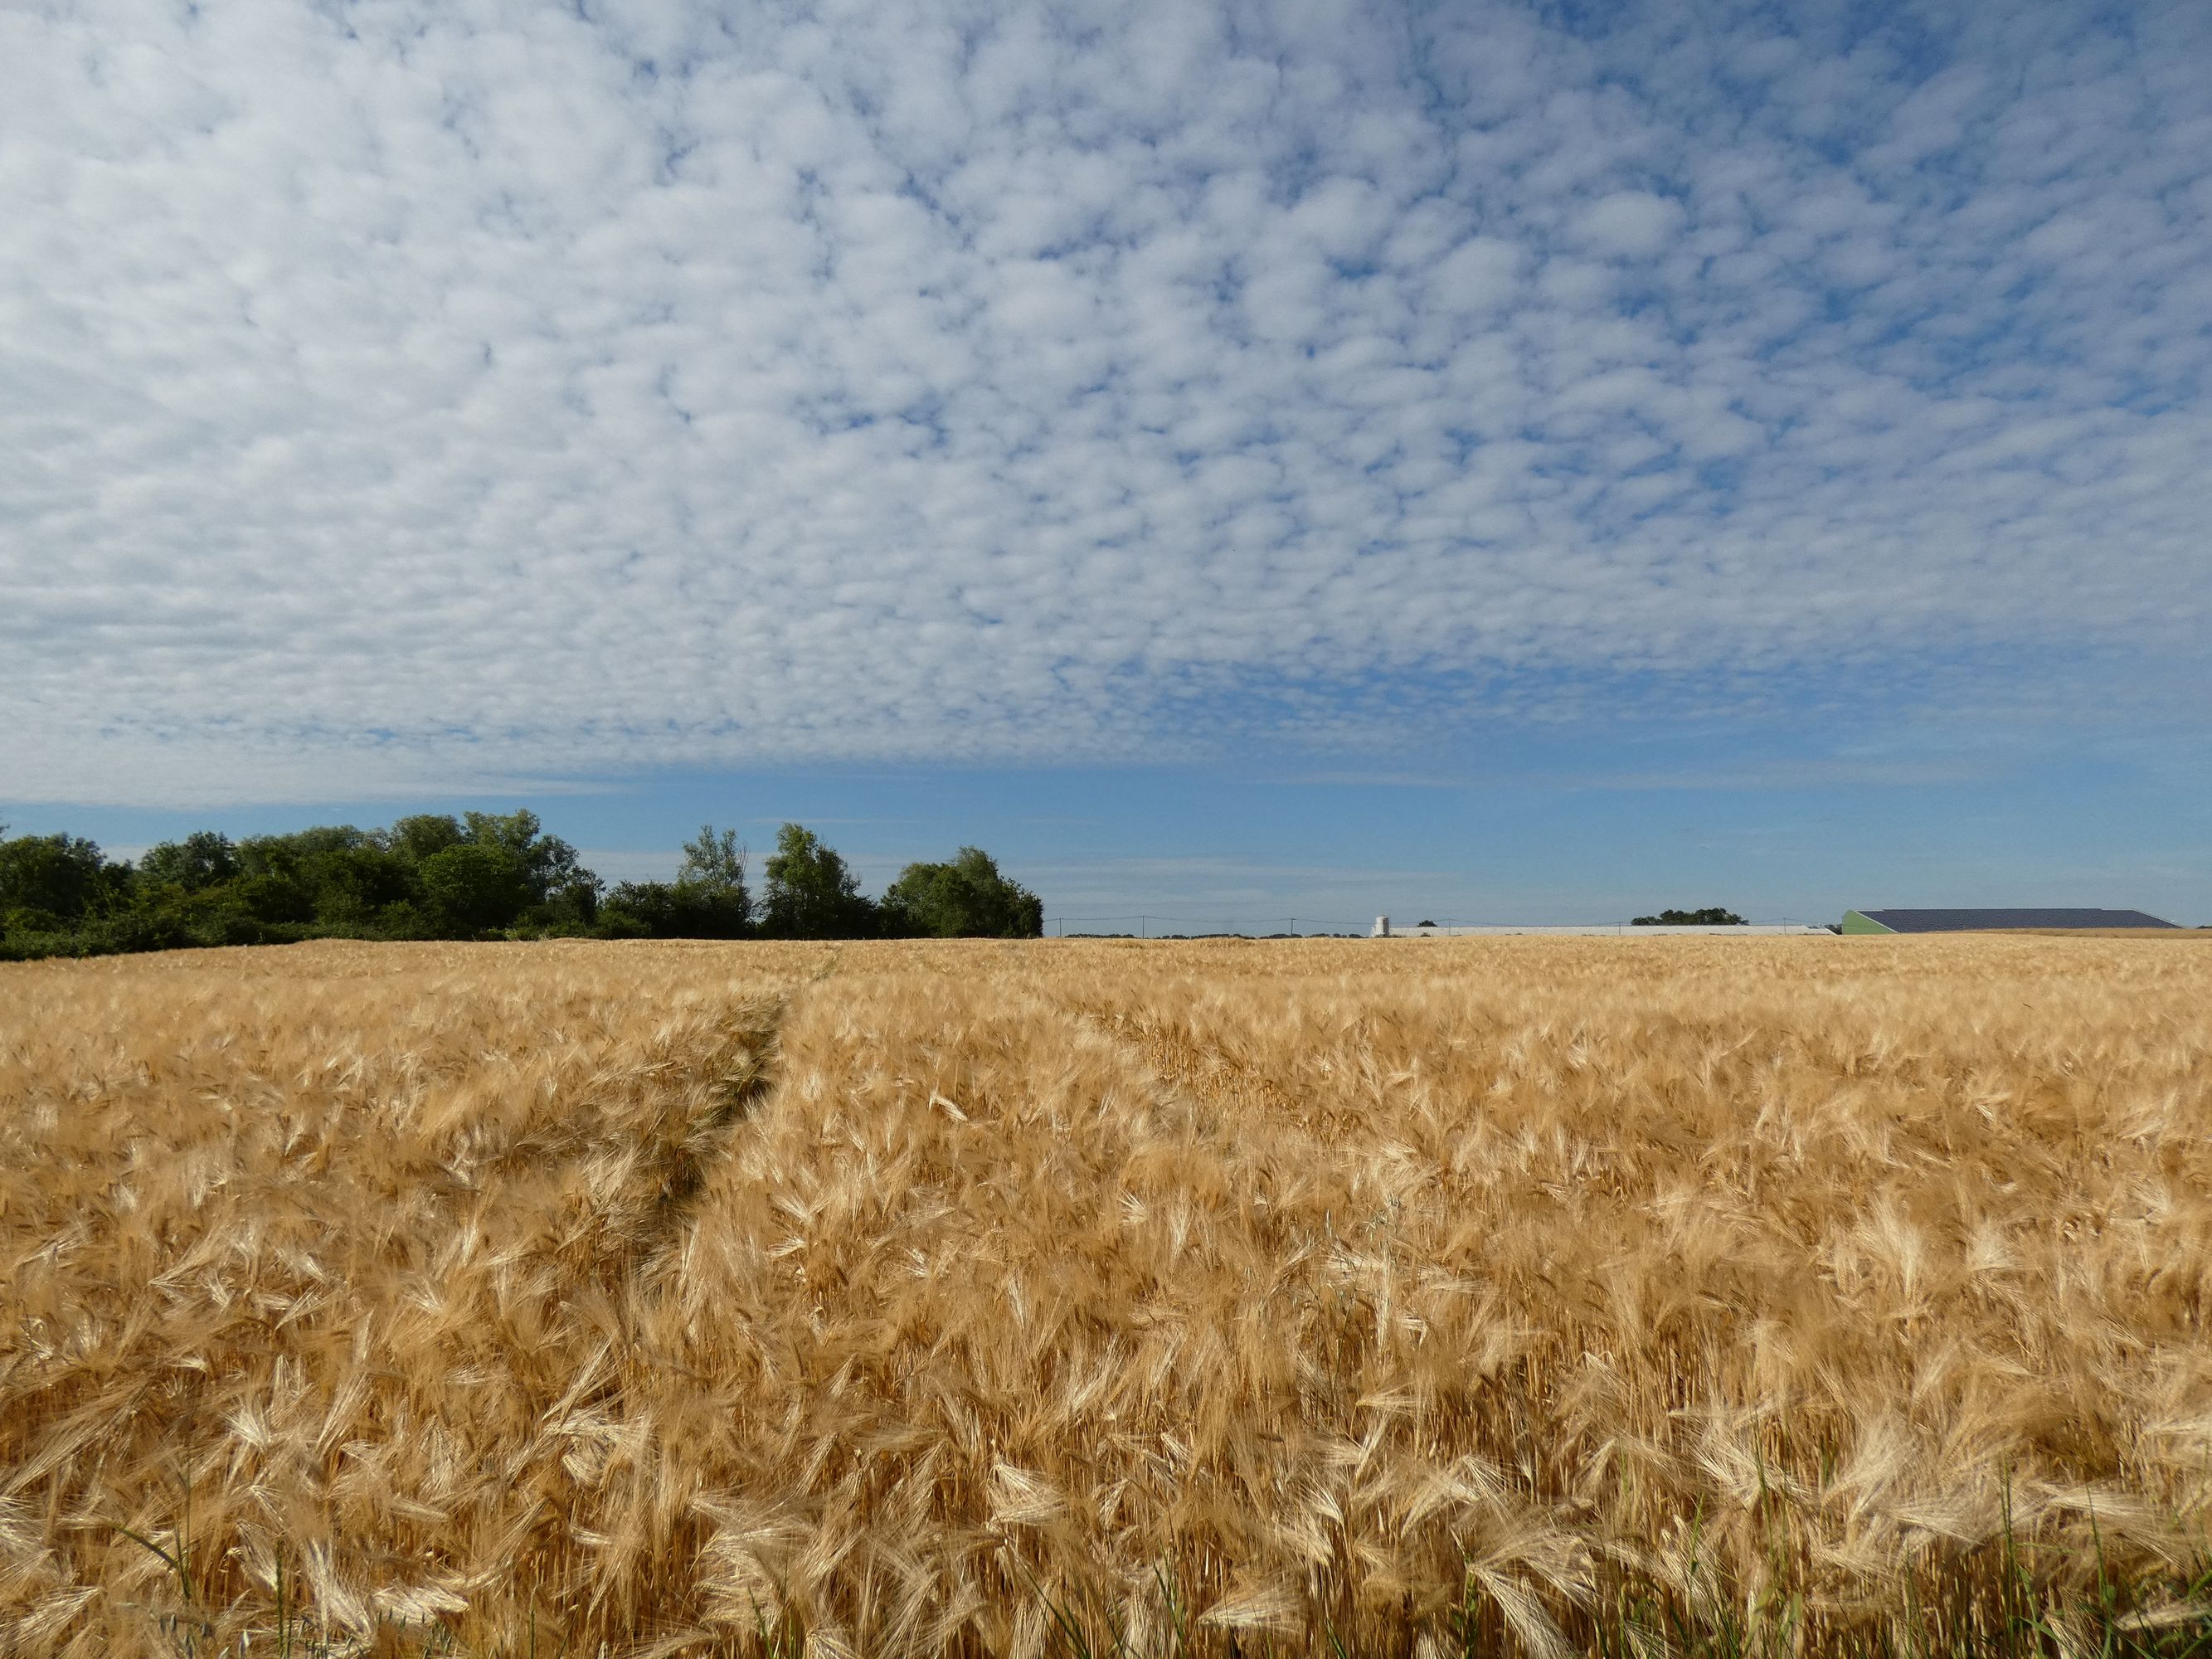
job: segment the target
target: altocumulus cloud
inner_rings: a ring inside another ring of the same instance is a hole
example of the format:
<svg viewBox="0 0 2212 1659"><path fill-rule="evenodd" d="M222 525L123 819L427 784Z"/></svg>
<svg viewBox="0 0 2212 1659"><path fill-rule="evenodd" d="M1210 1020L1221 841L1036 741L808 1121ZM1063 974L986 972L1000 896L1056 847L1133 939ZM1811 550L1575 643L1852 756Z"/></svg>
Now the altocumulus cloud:
<svg viewBox="0 0 2212 1659"><path fill-rule="evenodd" d="M1386 717L1417 731L1487 708L1905 685L1935 659L2019 665L2122 649L2186 681L2211 624L2212 9L2194 0L2085 19L2075 5L1840 6L1631 8L1586 28L1554 7L844 4L51 3L0 10L0 793L79 801L301 798L803 757L1019 759L1200 752L1262 732L1328 745Z"/></svg>

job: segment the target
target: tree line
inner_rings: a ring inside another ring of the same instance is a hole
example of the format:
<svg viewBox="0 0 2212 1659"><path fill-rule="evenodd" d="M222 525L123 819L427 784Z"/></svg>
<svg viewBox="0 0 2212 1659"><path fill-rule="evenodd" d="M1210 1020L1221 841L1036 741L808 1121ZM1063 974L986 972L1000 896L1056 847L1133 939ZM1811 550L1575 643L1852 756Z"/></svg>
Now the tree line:
<svg viewBox="0 0 2212 1659"><path fill-rule="evenodd" d="M453 939L560 938L832 939L1041 935L1042 903L976 848L961 848L949 861L910 863L878 898L866 896L842 856L803 825L784 823L753 890L748 853L733 830L702 826L673 880L608 884L581 864L575 848L526 810L507 813L420 814L371 830L343 824L237 839L208 830L151 848L135 862L109 859L94 841L69 834L9 837L0 825L0 960L301 940L308 939Z"/></svg>

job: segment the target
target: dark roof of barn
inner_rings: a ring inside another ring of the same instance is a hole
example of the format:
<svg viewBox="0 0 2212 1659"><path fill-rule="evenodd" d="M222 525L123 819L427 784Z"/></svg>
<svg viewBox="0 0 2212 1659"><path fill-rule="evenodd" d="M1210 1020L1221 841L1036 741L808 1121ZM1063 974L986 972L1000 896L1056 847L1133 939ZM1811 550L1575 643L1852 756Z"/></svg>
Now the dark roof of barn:
<svg viewBox="0 0 2212 1659"><path fill-rule="evenodd" d="M1860 914L1900 933L1999 929L2070 928L2168 928L2177 925L2136 909L2069 908L1957 908L1899 909L1863 909Z"/></svg>

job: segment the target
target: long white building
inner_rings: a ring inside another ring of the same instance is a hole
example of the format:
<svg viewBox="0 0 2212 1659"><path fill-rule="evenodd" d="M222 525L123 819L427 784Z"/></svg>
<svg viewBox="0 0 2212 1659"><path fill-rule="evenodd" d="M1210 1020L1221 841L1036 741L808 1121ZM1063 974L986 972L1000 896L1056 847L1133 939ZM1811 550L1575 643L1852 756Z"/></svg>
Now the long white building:
<svg viewBox="0 0 2212 1659"><path fill-rule="evenodd" d="M1418 938L1526 935L1553 936L1632 936L1641 937L1690 935L1763 936L1832 936L1834 930L1820 925L1803 923L1705 925L1644 925L1625 924L1559 925L1473 925L1395 927L1388 915L1376 917L1371 938Z"/></svg>

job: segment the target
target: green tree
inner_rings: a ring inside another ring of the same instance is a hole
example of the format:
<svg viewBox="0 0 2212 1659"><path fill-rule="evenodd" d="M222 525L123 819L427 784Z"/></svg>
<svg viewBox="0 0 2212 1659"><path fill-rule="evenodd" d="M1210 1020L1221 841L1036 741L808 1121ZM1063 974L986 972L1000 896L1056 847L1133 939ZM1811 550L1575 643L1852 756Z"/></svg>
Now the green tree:
<svg viewBox="0 0 2212 1659"><path fill-rule="evenodd" d="M0 840L0 914L15 910L42 913L65 924L74 924L115 908L129 893L132 873L127 865L110 864L93 841L64 834Z"/></svg>
<svg viewBox="0 0 2212 1659"><path fill-rule="evenodd" d="M465 841L445 848L423 859L417 870L422 913L438 937L467 938L514 924L531 897L526 875L507 848Z"/></svg>
<svg viewBox="0 0 2212 1659"><path fill-rule="evenodd" d="M1712 907L1696 910L1665 909L1655 915L1638 916L1632 920L1632 926L1747 926L1746 919L1726 908Z"/></svg>
<svg viewBox="0 0 2212 1659"><path fill-rule="evenodd" d="M321 839L310 845L296 860L298 875L313 896L315 919L319 924L342 928L382 927L385 914L393 906L411 902L418 891L415 866L377 838L348 827L342 835Z"/></svg>
<svg viewBox="0 0 2212 1659"><path fill-rule="evenodd" d="M493 847L507 854L520 872L527 895L523 920L537 926L573 929L587 926L595 920L604 884L597 875L582 866L577 850L565 840L543 833L541 822L535 813L525 809L502 815L471 811L463 814L466 844Z"/></svg>
<svg viewBox="0 0 2212 1659"><path fill-rule="evenodd" d="M352 825L318 826L284 834L248 837L236 845L238 876L222 888L266 922L352 932L383 929L383 913L391 906L417 898L416 859L397 849L388 831L364 831Z"/></svg>
<svg viewBox="0 0 2212 1659"><path fill-rule="evenodd" d="M684 847L684 857L674 884L627 884L628 908L659 937L738 938L748 932L752 918L752 901L746 882L748 854L732 830L717 830L708 823Z"/></svg>
<svg viewBox="0 0 2212 1659"><path fill-rule="evenodd" d="M238 849L228 837L216 832L202 831L189 835L183 842L165 842L152 848L137 861L137 874L140 883L173 886L190 894L227 883L241 873Z"/></svg>
<svg viewBox="0 0 2212 1659"><path fill-rule="evenodd" d="M749 933L750 908L743 892L679 880L676 882L627 882L617 884L608 894L600 914L600 930L612 936L706 939L735 939Z"/></svg>
<svg viewBox="0 0 2212 1659"><path fill-rule="evenodd" d="M191 892L172 884L142 890L138 904L127 919L119 948L155 949L265 943L270 937L270 924L301 921L305 908L295 888L280 876L245 877Z"/></svg>
<svg viewBox="0 0 2212 1659"><path fill-rule="evenodd" d="M842 856L805 827L787 822L779 830L776 850L764 862L763 931L772 937L793 939L865 938L877 932L876 908L859 891L858 884Z"/></svg>
<svg viewBox="0 0 2212 1659"><path fill-rule="evenodd" d="M711 823L703 825L697 837L684 844L683 862L674 882L624 882L608 894L600 931L614 936L725 939L743 937L750 931L753 905L746 881L748 854L732 830L717 831Z"/></svg>
<svg viewBox="0 0 2212 1659"><path fill-rule="evenodd" d="M593 872L580 866L555 886L543 901L531 908L524 921L558 933L580 933L593 925L599 917L605 884Z"/></svg>
<svg viewBox="0 0 2212 1659"><path fill-rule="evenodd" d="M743 892L746 890L748 850L738 842L734 829L717 831L710 823L702 824L698 836L684 845L684 858L678 872L678 884L692 884L705 887Z"/></svg>
<svg viewBox="0 0 2212 1659"><path fill-rule="evenodd" d="M538 815L526 809L501 816L473 811L464 814L465 840L471 844L495 847L506 852L515 862L534 903L545 903L559 892L582 884L596 888L599 879L581 866L577 850L565 840L543 833Z"/></svg>
<svg viewBox="0 0 2212 1659"><path fill-rule="evenodd" d="M8 937L4 955L72 954L292 939L333 933L401 938L470 937L500 927L581 933L593 923L603 884L564 840L545 834L535 813L416 814L373 831L340 824L232 841L216 832L199 832L150 849L139 870L104 860L93 842L66 836L9 840L0 825L0 928Z"/></svg>
<svg viewBox="0 0 2212 1659"><path fill-rule="evenodd" d="M465 837L461 825L449 814L418 814L398 818L382 835L383 842L410 864L418 865L441 851L461 843Z"/></svg>
<svg viewBox="0 0 2212 1659"><path fill-rule="evenodd" d="M884 909L899 928L932 937L1035 938L1042 933L1042 911L1039 897L1000 873L993 859L980 848L963 846L949 863L910 863L884 893Z"/></svg>

